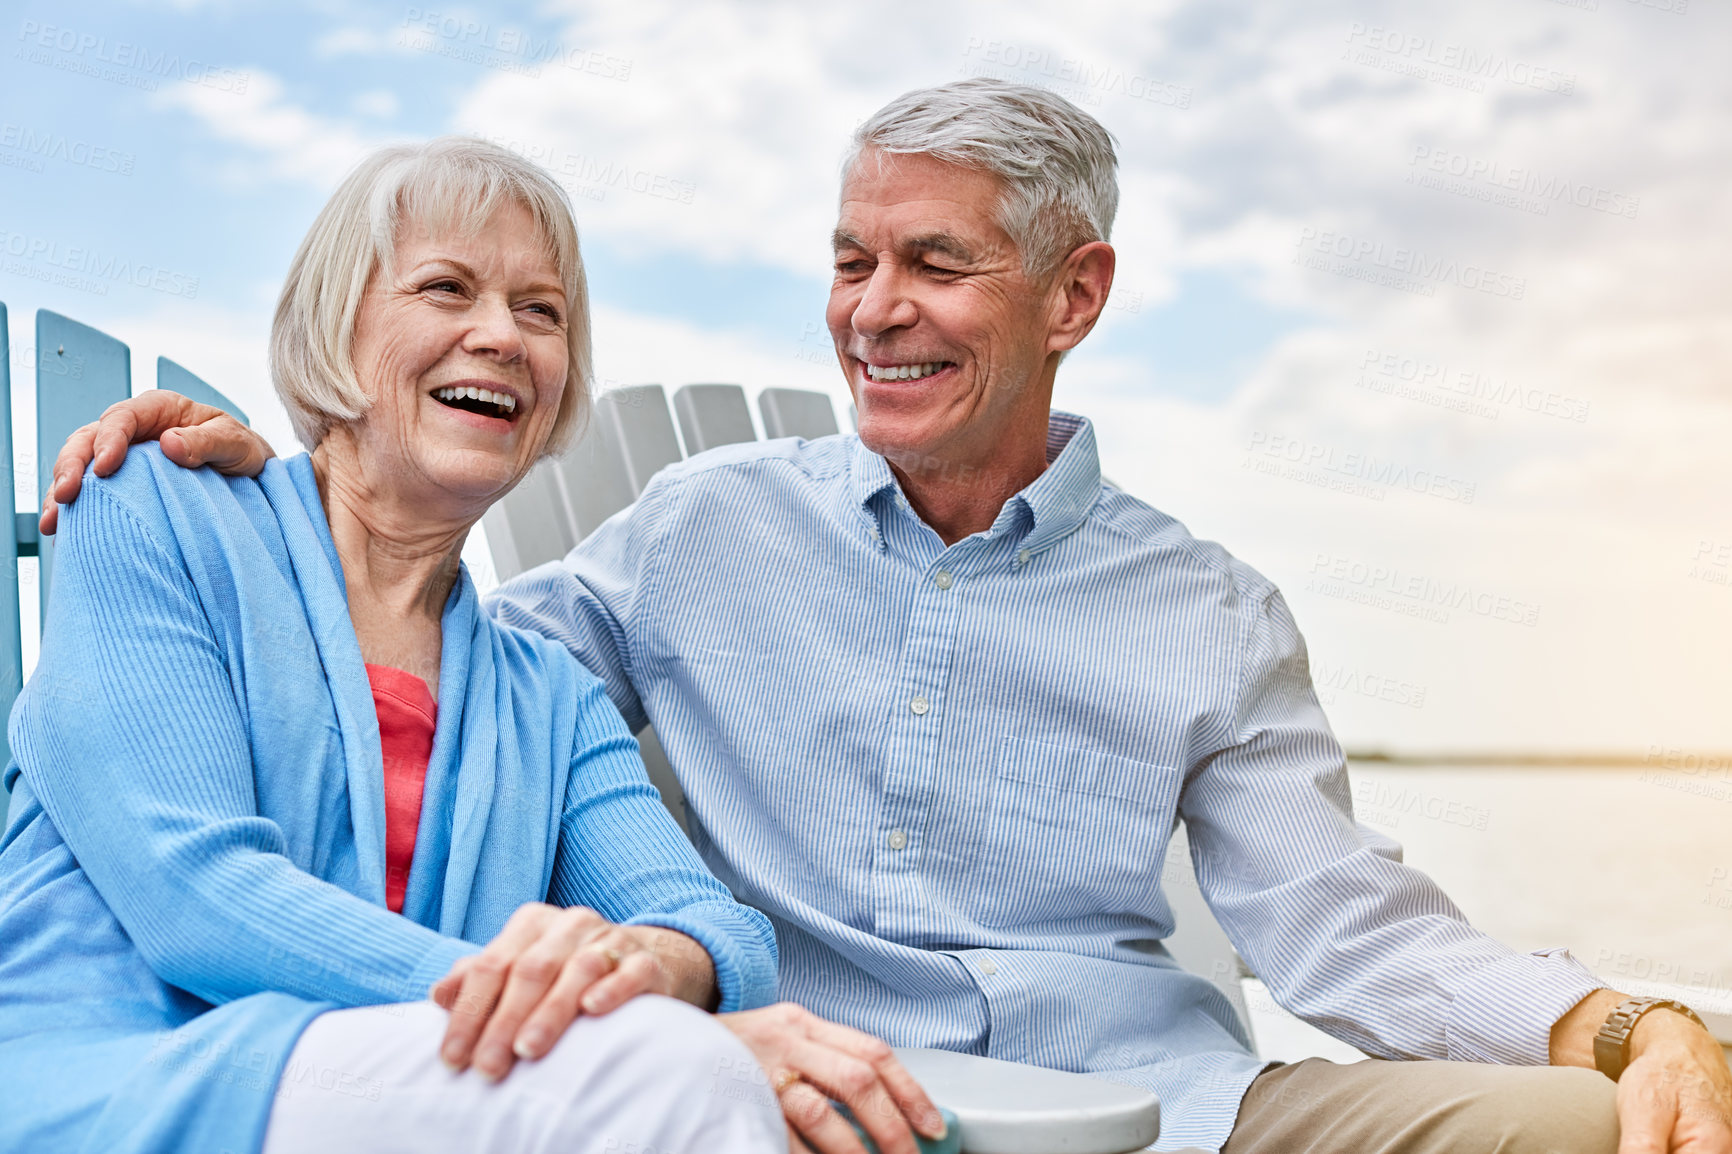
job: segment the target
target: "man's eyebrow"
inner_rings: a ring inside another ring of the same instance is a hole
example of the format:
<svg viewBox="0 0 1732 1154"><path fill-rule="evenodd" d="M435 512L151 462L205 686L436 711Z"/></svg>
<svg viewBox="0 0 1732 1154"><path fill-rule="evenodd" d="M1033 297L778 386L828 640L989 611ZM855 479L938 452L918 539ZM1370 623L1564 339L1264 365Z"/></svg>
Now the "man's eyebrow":
<svg viewBox="0 0 1732 1154"><path fill-rule="evenodd" d="M906 243L906 249L917 252L933 252L948 256L959 262L968 263L974 261L974 253L963 240L953 234L941 232L936 232L914 237Z"/></svg>
<svg viewBox="0 0 1732 1154"><path fill-rule="evenodd" d="M905 241L901 246L904 250L917 253L930 252L942 254L960 262L969 263L975 259L973 251L956 235L944 232L935 232L917 236ZM838 227L832 234L832 246L835 251L852 248L861 251L869 251L866 243L854 235Z"/></svg>

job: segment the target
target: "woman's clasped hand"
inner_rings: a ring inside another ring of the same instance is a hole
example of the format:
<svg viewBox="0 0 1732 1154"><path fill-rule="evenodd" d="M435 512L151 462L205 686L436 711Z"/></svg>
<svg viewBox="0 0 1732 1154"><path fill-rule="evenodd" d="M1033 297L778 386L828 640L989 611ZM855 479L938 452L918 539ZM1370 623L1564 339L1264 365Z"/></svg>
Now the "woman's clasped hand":
<svg viewBox="0 0 1732 1154"><path fill-rule="evenodd" d="M713 964L701 945L685 935L658 927L614 925L592 910L534 903L521 907L482 952L459 959L429 993L433 1001L451 1014L439 1056L451 1069L472 1069L493 1081L504 1078L517 1060L543 1057L579 1015L603 1015L642 993L662 994L697 1002L714 987ZM864 1148L831 1100L845 1104L884 1154L916 1154L911 1124L927 1137L942 1138L946 1127L937 1108L881 1039L822 1018L791 1002L721 1015L719 1021L746 1045L761 1066L793 1133L819 1154L857 1154Z"/></svg>
<svg viewBox="0 0 1732 1154"><path fill-rule="evenodd" d="M492 1080L504 1078L517 1058L534 1059L544 1056L580 1014L603 1015L639 994L652 993L703 1003L714 989L714 965L701 945L685 935L658 927L614 925L591 909L534 903L521 906L483 951L459 959L429 994L451 1016L439 1055L453 1070L470 1067Z"/></svg>

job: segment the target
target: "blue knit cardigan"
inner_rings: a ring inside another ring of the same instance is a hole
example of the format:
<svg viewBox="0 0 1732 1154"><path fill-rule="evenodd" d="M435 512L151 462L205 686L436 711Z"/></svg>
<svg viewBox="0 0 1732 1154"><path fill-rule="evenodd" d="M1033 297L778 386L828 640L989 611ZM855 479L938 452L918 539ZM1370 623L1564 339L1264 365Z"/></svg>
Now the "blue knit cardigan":
<svg viewBox="0 0 1732 1154"><path fill-rule="evenodd" d="M464 572L445 607L437 726L403 915L386 910L382 756L371 692L309 458L270 462L256 481L176 468L153 445L136 447L111 479L86 478L82 497L64 512L41 660L10 717L12 808L0 847L0 1151L257 1151L277 1087L327 1074L284 1065L302 1029L328 1008L419 1000L456 959L493 937L521 903L589 905L610 919L680 929L710 950L726 1009L763 1005L774 997L775 947L770 925L712 878L659 803L628 731L597 680L555 643L490 622ZM350 1076L336 1091L375 1096L380 1090Z"/></svg>

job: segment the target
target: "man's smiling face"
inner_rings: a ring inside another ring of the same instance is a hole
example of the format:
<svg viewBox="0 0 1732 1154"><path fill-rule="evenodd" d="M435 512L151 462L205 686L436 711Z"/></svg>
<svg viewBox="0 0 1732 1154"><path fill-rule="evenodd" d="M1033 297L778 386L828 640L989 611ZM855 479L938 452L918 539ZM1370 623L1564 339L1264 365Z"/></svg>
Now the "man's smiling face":
<svg viewBox="0 0 1732 1154"><path fill-rule="evenodd" d="M996 219L1003 185L991 174L917 154L887 156L868 147L845 179L835 236L835 270L826 319L857 408L859 434L866 447L908 468L963 466L990 461L994 447L1031 424L1044 439L1048 399L1039 384L1050 352L1046 294L1024 275L1020 251Z"/></svg>

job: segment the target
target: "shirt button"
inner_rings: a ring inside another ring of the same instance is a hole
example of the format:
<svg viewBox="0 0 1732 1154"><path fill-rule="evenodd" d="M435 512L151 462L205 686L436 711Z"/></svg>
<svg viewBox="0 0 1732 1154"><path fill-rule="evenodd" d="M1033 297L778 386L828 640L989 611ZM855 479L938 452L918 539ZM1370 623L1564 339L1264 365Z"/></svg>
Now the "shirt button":
<svg viewBox="0 0 1732 1154"><path fill-rule="evenodd" d="M984 956L977 959L977 967L983 975L990 976L996 974L997 968L996 964L991 957Z"/></svg>
<svg viewBox="0 0 1732 1154"><path fill-rule="evenodd" d="M1030 557L1030 553L1026 548L1017 552L1016 557L1016 563L1020 566L1026 564Z"/></svg>
<svg viewBox="0 0 1732 1154"><path fill-rule="evenodd" d="M911 701L909 706L912 712L917 715L923 715L927 713L929 709L929 701L922 695L916 695Z"/></svg>
<svg viewBox="0 0 1732 1154"><path fill-rule="evenodd" d="M950 588L953 583L953 575L947 571L939 570L934 574L934 583L942 590Z"/></svg>
<svg viewBox="0 0 1732 1154"><path fill-rule="evenodd" d="M886 841L891 850L899 851L905 848L908 840L905 832L899 829L889 831Z"/></svg>

